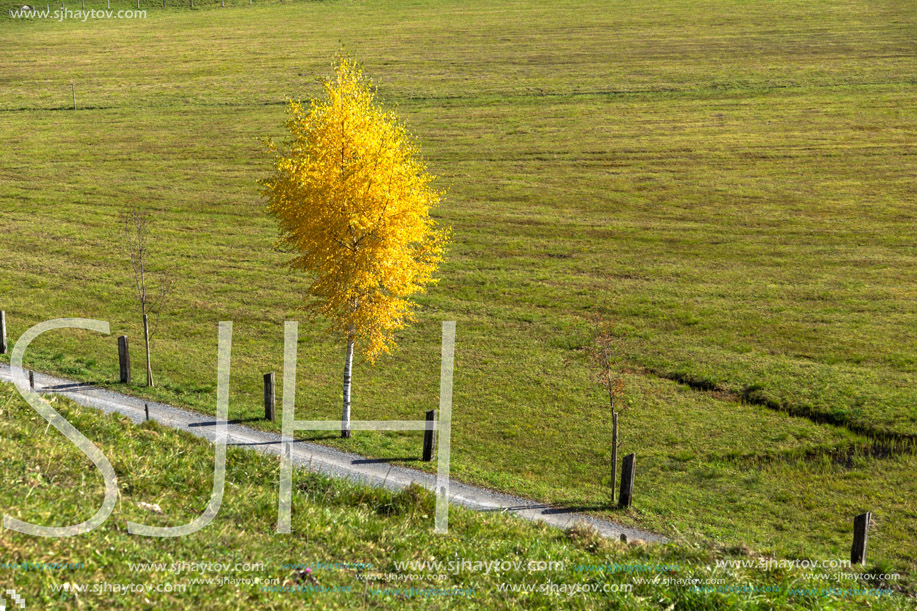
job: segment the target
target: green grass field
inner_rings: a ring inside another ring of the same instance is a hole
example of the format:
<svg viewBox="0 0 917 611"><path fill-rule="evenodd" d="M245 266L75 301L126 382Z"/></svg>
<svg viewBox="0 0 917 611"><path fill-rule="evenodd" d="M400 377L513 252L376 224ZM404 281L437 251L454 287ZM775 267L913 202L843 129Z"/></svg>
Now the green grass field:
<svg viewBox="0 0 917 611"><path fill-rule="evenodd" d="M438 286L423 296L419 323L402 333L397 354L354 371L354 419L415 419L437 405L440 320L457 320L452 472L459 479L602 513L693 542L717 541L792 558L845 558L855 513L874 511L869 557L905 572L917 570L917 456L869 457L868 445L878 438L912 446L917 435L917 255L914 153L917 148L917 15L907 1L566 3L429 1L296 3L150 12L147 19L74 22L2 21L0 83L0 308L7 311L12 339L40 320L77 316L108 320L114 335L129 334L135 363L142 362L140 323L132 303L129 265L119 248L116 215L128 205L141 205L157 215L159 263L177 270L175 298L156 331L154 361L160 387L123 390L214 412L217 322L235 321L231 417L261 416L261 375L281 368L283 320L302 319L297 416L338 418L344 342L327 337L298 310L307 280L283 270L287 255L271 250L276 233L255 184L271 169L263 137L282 137L285 97L309 98L341 47L365 64L384 104L402 114L449 194L437 217L456 234ZM619 324L621 362L631 407L622 419L623 451L638 454L636 508L626 513L607 507L610 415L577 350L589 341L588 314L598 305ZM38 369L116 386L116 340L82 333L60 333L37 340L26 363ZM345 444L331 435L306 436L376 457L399 459L419 454L419 435L361 433ZM70 110L70 84L75 83L78 110Z"/></svg>

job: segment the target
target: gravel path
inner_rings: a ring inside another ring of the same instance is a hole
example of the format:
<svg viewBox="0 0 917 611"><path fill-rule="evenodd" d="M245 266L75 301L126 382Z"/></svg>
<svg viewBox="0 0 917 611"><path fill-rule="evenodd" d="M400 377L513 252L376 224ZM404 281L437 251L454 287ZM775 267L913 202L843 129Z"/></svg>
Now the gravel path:
<svg viewBox="0 0 917 611"><path fill-rule="evenodd" d="M144 403L150 406L150 418L166 426L186 431L214 442L214 417L189 410L143 400L86 384L35 373L36 391L64 396L79 404L106 412L122 414L138 423L145 419ZM639 539L648 542L666 542L664 537L642 530L624 526L611 521L579 513L571 509L551 507L531 500L461 483L452 478L450 482L450 502L478 511L496 511L507 512L532 521L540 521L559 528L565 528L579 522L588 523L604 536L618 539L622 533L630 540ZM431 490L435 489L435 475L414 469L391 465L383 459L373 459L304 441L297 441L292 446L291 457L294 465L334 477L347 479L372 486L399 490L415 482ZM231 446L244 447L266 454L279 455L281 436L276 433L257 430L240 424L228 424L227 444ZM0 380L11 383L11 371L8 365L0 363Z"/></svg>

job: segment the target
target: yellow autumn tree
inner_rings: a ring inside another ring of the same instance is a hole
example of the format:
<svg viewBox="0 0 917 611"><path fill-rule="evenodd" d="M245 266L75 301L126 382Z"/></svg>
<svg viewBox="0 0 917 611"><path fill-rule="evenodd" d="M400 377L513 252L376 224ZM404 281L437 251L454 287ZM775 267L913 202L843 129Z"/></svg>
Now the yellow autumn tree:
<svg viewBox="0 0 917 611"><path fill-rule="evenodd" d="M449 232L439 228L429 213L443 195L431 187L432 178L419 158L419 149L398 118L374 104L373 90L356 62L342 58L336 65L334 77L324 82L324 98L312 100L307 111L300 102L290 102L287 126L292 137L284 146L273 146L276 156L273 173L263 184L269 212L277 218L282 236L278 245L296 253L289 265L311 275L306 307L330 321L329 331L347 338L343 390L342 437L350 438L351 376L354 346L358 345L370 363L394 346L393 333L414 319L416 304L409 298L437 281L432 276L442 259Z"/></svg>

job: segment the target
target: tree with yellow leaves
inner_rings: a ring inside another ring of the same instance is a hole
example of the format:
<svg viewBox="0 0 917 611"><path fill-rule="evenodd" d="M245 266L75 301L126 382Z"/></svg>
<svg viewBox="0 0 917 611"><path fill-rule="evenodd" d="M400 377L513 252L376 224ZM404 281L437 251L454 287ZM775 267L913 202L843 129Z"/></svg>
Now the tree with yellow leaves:
<svg viewBox="0 0 917 611"><path fill-rule="evenodd" d="M324 99L312 100L307 113L301 103L290 101L288 125L292 138L284 147L272 146L277 155L273 173L263 184L269 211L278 221L282 235L278 245L297 253L289 265L312 276L306 307L329 321L329 331L347 338L343 388L342 437L350 438L351 376L354 347L357 343L370 363L394 346L393 333L414 319L416 304L409 298L437 281L432 277L442 258L450 232L439 228L429 213L443 195L431 187L432 178L419 158L417 146L395 114L381 110L374 102L372 89L357 63L343 58L336 65L334 78L324 82Z"/></svg>

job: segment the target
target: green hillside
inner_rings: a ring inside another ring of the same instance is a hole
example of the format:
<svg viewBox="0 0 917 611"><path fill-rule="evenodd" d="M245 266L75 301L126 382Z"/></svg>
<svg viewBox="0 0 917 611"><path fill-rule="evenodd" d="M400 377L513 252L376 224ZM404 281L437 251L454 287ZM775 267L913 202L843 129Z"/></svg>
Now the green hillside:
<svg viewBox="0 0 917 611"><path fill-rule="evenodd" d="M208 442L148 422L141 426L57 399L53 406L98 446L112 463L119 478L120 500L108 522L91 533L68 539L42 539L4 530L0 534L3 552L0 587L16 589L31 609L139 609L235 609L252 606L262 609L442 608L480 609L511 608L653 608L756 609L764 599L756 595L691 591L690 586L640 583L640 579L709 580L736 588L778 588L766 598L778 604L818 607L826 601L851 608L869 600L877 609L905 609L906 601L897 594L832 597L788 594L788 588L818 590L840 586L824 581L806 579L803 571L780 569L769 573L739 569L714 569L716 561L758 561L755 555L739 548L687 545L648 546L604 541L583 528L564 532L498 514L477 514L453 507L448 535L433 535L433 496L423 489L409 489L397 494L345 484L299 471L295 476L291 535L276 535L278 461L247 450L229 448L223 509L210 525L195 534L171 539L129 536L126 521L159 526L183 525L198 516L210 497L214 454ZM0 503L4 512L22 520L47 526L66 525L88 519L97 511L104 495L101 475L87 459L22 401L9 384L0 385L0 458L4 466ZM879 584L851 585L877 591ZM426 562L404 570L397 564Z"/></svg>

